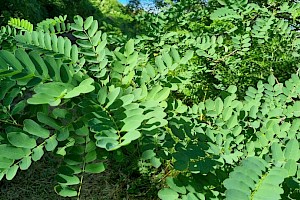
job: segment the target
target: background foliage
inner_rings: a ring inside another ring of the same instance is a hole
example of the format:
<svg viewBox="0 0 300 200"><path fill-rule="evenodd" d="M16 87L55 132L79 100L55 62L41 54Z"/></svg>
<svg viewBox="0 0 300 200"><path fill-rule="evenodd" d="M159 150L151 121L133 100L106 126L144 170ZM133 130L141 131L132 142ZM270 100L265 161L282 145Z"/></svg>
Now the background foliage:
<svg viewBox="0 0 300 200"><path fill-rule="evenodd" d="M207 1L186 0L157 2L158 10L142 10L137 2L132 2L126 12L124 7L111 11L111 7L118 7L116 3L107 4L96 1L91 2L91 8L100 7L101 12L108 18L116 15L129 22L109 25L98 20L99 15L88 17L75 9L68 11L72 19L62 15L33 24L25 19L12 18L1 28L0 45L0 178L13 179L19 170L27 170L33 162L38 162L47 151L62 159L56 177L57 184L54 189L59 196L80 198L86 178L113 168L108 162L139 173L140 181L149 180L150 198L171 199L299 199L300 192L299 147L300 109L299 105L300 83L298 64L300 43L298 29L300 4L296 2L215 0ZM143 190L138 185L132 190L138 193ZM24 11L17 15L29 19ZM40 20L37 14L33 20Z"/></svg>

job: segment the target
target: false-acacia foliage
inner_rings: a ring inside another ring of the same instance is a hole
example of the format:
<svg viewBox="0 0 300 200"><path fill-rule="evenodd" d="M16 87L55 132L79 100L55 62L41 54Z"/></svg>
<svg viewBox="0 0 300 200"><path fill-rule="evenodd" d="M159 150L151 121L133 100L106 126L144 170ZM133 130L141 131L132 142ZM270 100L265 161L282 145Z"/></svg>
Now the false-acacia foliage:
<svg viewBox="0 0 300 200"><path fill-rule="evenodd" d="M141 12L136 15L137 38L143 42L138 45L144 52L151 54L163 51L171 46L176 45L180 54L190 50L194 50L195 54L192 61L186 65L186 69L193 78L190 84L181 91L184 95L186 99L192 99L200 102L208 96L213 97L218 94L220 89L223 90L232 84L237 85L238 89L237 93L240 99L244 96L246 91L249 86L254 86L258 81L267 78L271 72L282 82L289 78L291 73L296 73L298 62L299 64L299 17L300 3L291 1L281 2L283 1L270 0L266 5L264 1L236 0L212 0L208 1L194 0L184 0L177 3L173 3L157 13Z"/></svg>
<svg viewBox="0 0 300 200"><path fill-rule="evenodd" d="M1 28L0 77L0 178L13 179L18 170L27 170L33 162L40 160L46 150L62 157L64 162L58 171L56 178L58 185L54 188L58 194L65 197L80 196L81 186L84 182L84 176L89 173L102 173L105 169L104 161L109 152L134 144L143 151L140 159L158 169L166 163L171 172L166 179L166 187L157 192L159 198L168 200L177 199L245 199L261 200L299 197L299 183L300 173L299 164L300 94L300 79L298 74L293 74L291 78L282 85L272 74L266 83L259 81L256 87L250 87L243 100L237 100L237 86L231 86L222 92L219 97L188 105L184 104L176 94L192 81L191 77L184 66L193 61L194 53L191 49L180 55L176 46L165 49L154 56L135 49L143 41L131 39L116 47L110 47L110 40L115 46L119 44L105 33L99 30L98 23L92 16L85 20L77 15L72 23L66 22L65 16L40 22L35 29L27 20L11 19L8 25ZM71 32L76 41L75 45L67 38L59 35Z"/></svg>

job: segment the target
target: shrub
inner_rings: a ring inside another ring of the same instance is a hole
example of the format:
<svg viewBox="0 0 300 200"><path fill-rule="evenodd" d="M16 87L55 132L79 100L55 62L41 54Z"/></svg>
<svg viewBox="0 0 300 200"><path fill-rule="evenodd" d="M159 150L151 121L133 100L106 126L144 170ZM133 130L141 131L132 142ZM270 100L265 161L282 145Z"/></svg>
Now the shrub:
<svg viewBox="0 0 300 200"><path fill-rule="evenodd" d="M115 47L109 45L112 40L107 34L99 30L98 22L89 16L86 20L76 15L73 23L66 22L64 16L42 22L34 29L29 22L13 18L9 24L1 29L1 43L5 43L0 52L0 179L12 180L19 170L27 170L33 162L40 160L46 150L62 157L63 161L56 178L58 184L54 190L63 197L79 196L85 175L89 173L102 173L105 169L104 161L112 155L107 152L119 150L127 146L138 148L142 151L140 162L147 164L144 170L165 169L166 187L157 192L160 199L274 199L299 197L299 132L300 122L298 118L300 110L299 98L300 79L298 74L293 74L291 79L282 84L272 74L266 83L259 81L256 88L250 86L243 101L237 99L237 86L230 86L216 98L197 103L193 102L188 105L183 102L178 94L188 85L193 83L193 77L187 67L195 58L194 51L190 50L180 54L175 47L167 48L153 56L139 50L143 43L138 40L130 39L123 44L114 42ZM75 38L76 44L60 35L70 31Z"/></svg>
<svg viewBox="0 0 300 200"><path fill-rule="evenodd" d="M185 0L168 6L158 13L141 12L136 18L137 38L142 41L141 46L142 52L153 53L161 52L173 46L178 49L179 53L184 53L189 50L194 50L195 54L192 62L186 65L186 70L190 72L192 77L191 83L182 92L186 98L199 102L208 97L214 97L221 91L233 84L238 87L237 95L242 99L249 86L254 86L260 80L265 80L270 74L274 74L280 81L284 81L288 79L292 73L296 73L299 61L299 39L298 24L299 3L291 2L290 3L262 4L262 1L211 1Z"/></svg>

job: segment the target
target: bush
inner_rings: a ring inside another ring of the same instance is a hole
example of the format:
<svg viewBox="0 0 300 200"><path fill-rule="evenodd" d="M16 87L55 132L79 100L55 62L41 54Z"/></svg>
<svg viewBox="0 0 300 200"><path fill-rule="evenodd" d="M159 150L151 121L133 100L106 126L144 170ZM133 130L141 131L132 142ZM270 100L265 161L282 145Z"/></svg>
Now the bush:
<svg viewBox="0 0 300 200"><path fill-rule="evenodd" d="M168 46L156 52L160 45L152 47L143 38L129 39L110 36L100 30L98 22L91 17L84 20L81 16L74 16L74 22L68 23L65 16L39 22L35 28L27 20L11 19L8 25L1 28L0 76L0 178L13 179L19 170L27 170L33 162L39 161L47 150L60 157L64 160L56 175L57 185L54 190L60 195L66 197L79 196L86 174L101 173L106 169L104 161L114 156L122 163L122 150L132 151L138 148L141 153L138 164L141 173L165 173L160 179L165 185L158 193L159 198L168 200L175 199L282 199L299 199L299 163L300 151L299 147L300 109L299 105L300 83L299 73L295 73L283 84L272 74L266 82L259 81L255 87L249 87L242 101L238 97L239 89L232 85L221 91L217 97L185 103L181 94L190 85L194 86L200 47L197 51L184 49L182 44ZM225 45L220 36L210 36L210 42L216 40L214 44ZM60 35L72 33L73 41ZM242 57L243 50L237 50ZM113 155L109 152L121 152Z"/></svg>
<svg viewBox="0 0 300 200"><path fill-rule="evenodd" d="M181 54L189 50L194 50L195 54L192 62L186 65L186 70L190 72L193 78L191 84L182 92L186 98L199 102L208 97L214 97L222 90L233 84L238 87L238 95L241 100L249 86L254 86L260 80L265 80L270 74L274 74L280 81L284 81L288 79L292 73L296 73L299 61L299 42L298 21L299 3L278 3L275 5L261 4L261 0L254 3L246 1L212 1L206 2L195 0L187 0L172 4L158 13L141 12L136 18L137 38L143 41L142 46L143 52L152 53L161 52L174 46Z"/></svg>

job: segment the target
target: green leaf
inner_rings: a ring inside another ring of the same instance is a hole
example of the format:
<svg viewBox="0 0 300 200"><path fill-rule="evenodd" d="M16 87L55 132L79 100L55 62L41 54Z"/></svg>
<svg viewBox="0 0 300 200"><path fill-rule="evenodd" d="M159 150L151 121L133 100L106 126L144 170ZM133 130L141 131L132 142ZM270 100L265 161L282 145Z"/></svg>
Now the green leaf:
<svg viewBox="0 0 300 200"><path fill-rule="evenodd" d="M121 138L125 141L120 144L122 145L126 145L130 143L130 142L135 140L141 137L141 133L139 131L135 130L130 130L132 131L129 131Z"/></svg>
<svg viewBox="0 0 300 200"><path fill-rule="evenodd" d="M23 67L21 63L17 60L13 54L8 51L4 50L1 50L0 53L0 57L1 57L12 67L16 70L21 71L23 70Z"/></svg>
<svg viewBox="0 0 300 200"><path fill-rule="evenodd" d="M24 122L24 126L23 130L33 135L43 138L48 138L50 134L50 131L41 127L41 126L34 121L30 119L25 119Z"/></svg>
<svg viewBox="0 0 300 200"><path fill-rule="evenodd" d="M29 156L25 157L21 160L21 161L19 165L21 170L27 170L30 166L32 162L31 157Z"/></svg>
<svg viewBox="0 0 300 200"><path fill-rule="evenodd" d="M230 107L226 107L228 108L225 108L222 114L222 117L224 121L225 121L229 120L232 115L233 111L234 110Z"/></svg>
<svg viewBox="0 0 300 200"><path fill-rule="evenodd" d="M295 160L289 159L284 166L284 167L288 172L288 176L295 176L297 171L297 162Z"/></svg>
<svg viewBox="0 0 300 200"><path fill-rule="evenodd" d="M170 51L172 58L173 56L174 61L178 63L180 62L180 57L178 51L173 47L171 47L171 53Z"/></svg>
<svg viewBox="0 0 300 200"><path fill-rule="evenodd" d="M181 184L178 180L171 177L167 177L166 180L167 183L170 188L175 191L182 194L186 194L186 190L185 186Z"/></svg>
<svg viewBox="0 0 300 200"><path fill-rule="evenodd" d="M105 171L105 166L103 162L99 162L101 163L97 163L87 164L85 168L85 172L90 173L100 173L104 171Z"/></svg>
<svg viewBox="0 0 300 200"><path fill-rule="evenodd" d="M55 189L56 193L60 195L60 196L67 197L73 197L77 196L77 191L76 191L72 188L66 187L56 186Z"/></svg>
<svg viewBox="0 0 300 200"><path fill-rule="evenodd" d="M131 55L134 51L134 41L135 40L131 39L126 43L125 47L125 51L127 56Z"/></svg>
<svg viewBox="0 0 300 200"><path fill-rule="evenodd" d="M11 159L19 159L23 158L26 154L26 152L21 148L19 148L7 145L8 144L1 144L0 147L0 155L6 158Z"/></svg>
<svg viewBox="0 0 300 200"><path fill-rule="evenodd" d="M299 142L295 139L290 139L288 143L287 142L286 147L284 151L284 155L287 160L291 159L297 161L298 161L300 157Z"/></svg>
<svg viewBox="0 0 300 200"><path fill-rule="evenodd" d="M94 20L91 25L89 29L88 30L88 34L91 38L92 37L94 36L98 29L98 22L95 20Z"/></svg>
<svg viewBox="0 0 300 200"><path fill-rule="evenodd" d="M244 192L237 189L229 189L228 191L227 189L225 193L228 200L249 200L249 197Z"/></svg>
<svg viewBox="0 0 300 200"><path fill-rule="evenodd" d="M163 60L166 64L166 65L169 69L172 65L172 59L170 55L168 53L164 52L163 52L162 56Z"/></svg>
<svg viewBox="0 0 300 200"><path fill-rule="evenodd" d="M93 91L96 88L92 85L91 84L95 81L91 78L87 78L89 79L86 79L80 83L80 85L76 87L72 90L67 93L64 97L65 98L72 98L80 95L81 94L89 93Z"/></svg>
<svg viewBox="0 0 300 200"><path fill-rule="evenodd" d="M36 145L36 141L35 139L30 137L26 134L21 132L10 132L7 134L7 138L9 142L13 145L17 147L26 148L30 148L30 149L35 147Z"/></svg>
<svg viewBox="0 0 300 200"><path fill-rule="evenodd" d="M80 26L83 26L84 25L83 18L81 16L77 15L75 16L74 17L74 22Z"/></svg>
<svg viewBox="0 0 300 200"><path fill-rule="evenodd" d="M95 161L97 159L97 155L96 151L90 151L92 152L88 152L85 156L85 162L87 163Z"/></svg>
<svg viewBox="0 0 300 200"><path fill-rule="evenodd" d="M107 99L108 98L109 101L108 102L106 106L104 107L108 108L117 98L121 91L121 89L122 88L118 87L113 89L108 93Z"/></svg>
<svg viewBox="0 0 300 200"><path fill-rule="evenodd" d="M145 118L143 117L145 116L135 115L136 116L131 116L127 118L123 119L124 125L121 130L122 131L129 131L134 130L140 127L142 122L143 122Z"/></svg>
<svg viewBox="0 0 300 200"><path fill-rule="evenodd" d="M44 113L40 112L37 113L37 118L39 122L43 123L55 129L59 130L61 129L60 125L58 125L56 121L48 116Z"/></svg>
<svg viewBox="0 0 300 200"><path fill-rule="evenodd" d="M177 200L179 197L178 193L173 190L168 188L163 188L165 189L161 189L158 193L158 197L163 200Z"/></svg>
<svg viewBox="0 0 300 200"><path fill-rule="evenodd" d="M78 60L78 49L76 45L74 45L76 44L72 45L71 52L71 59L73 63L76 63Z"/></svg>
<svg viewBox="0 0 300 200"><path fill-rule="evenodd" d="M101 36L102 32L101 31L97 31L97 33L93 36L92 40L92 44L93 46L97 46L101 40ZM100 46L99 49L103 49L106 44L106 41L102 41L101 44L101 46L99 45ZM96 51L98 52L97 49Z"/></svg>
<svg viewBox="0 0 300 200"><path fill-rule="evenodd" d="M277 162L283 162L285 158L284 157L283 151L282 150L280 144L274 142L271 147L272 153L272 158Z"/></svg>
<svg viewBox="0 0 300 200"><path fill-rule="evenodd" d="M19 168L19 166L17 165L12 165L14 166L10 167L6 173L6 179L8 180L12 180L15 176Z"/></svg>
<svg viewBox="0 0 300 200"><path fill-rule="evenodd" d="M185 54L183 58L181 59L180 63L183 64L187 64L189 60L193 57L194 53L194 51L190 50L188 50Z"/></svg>
<svg viewBox="0 0 300 200"><path fill-rule="evenodd" d="M223 102L221 98L217 98L215 101L215 106L217 114L221 114L223 109Z"/></svg>
<svg viewBox="0 0 300 200"><path fill-rule="evenodd" d="M47 151L52 151L57 147L58 143L58 140L57 142L56 137L50 137L49 139L45 140L46 144L45 147Z"/></svg>
<svg viewBox="0 0 300 200"><path fill-rule="evenodd" d="M156 155L153 150L147 150L143 152L141 158L145 160L146 160L150 159Z"/></svg>
<svg viewBox="0 0 300 200"><path fill-rule="evenodd" d="M14 162L14 160L13 159L9 159L4 157L0 157L0 169L2 169L9 168Z"/></svg>
<svg viewBox="0 0 300 200"><path fill-rule="evenodd" d="M20 114L20 112L22 112L26 106L26 102L27 101L23 100L21 101L14 106L11 112L12 115Z"/></svg>
<svg viewBox="0 0 300 200"><path fill-rule="evenodd" d="M168 98L170 93L170 88L163 88L162 90L157 93L154 97L155 100L160 102L161 101L162 101Z"/></svg>
<svg viewBox="0 0 300 200"><path fill-rule="evenodd" d="M5 174L3 173L5 172L0 172L0 182L2 180Z"/></svg>
<svg viewBox="0 0 300 200"><path fill-rule="evenodd" d="M18 49L15 51L15 55L21 63L25 66L27 71L28 71L28 73L34 74L35 72L35 66L31 60L26 52L22 49Z"/></svg>
<svg viewBox="0 0 300 200"><path fill-rule="evenodd" d="M268 78L268 83L272 86L274 86L275 82L275 76L274 75L270 75Z"/></svg>
<svg viewBox="0 0 300 200"><path fill-rule="evenodd" d="M99 91L97 97L99 98L97 98L99 103L102 105L105 103L107 96L107 87L102 87Z"/></svg>
<svg viewBox="0 0 300 200"><path fill-rule="evenodd" d="M174 169L181 171L185 171L188 167L188 163L189 165L188 161L184 160L176 160L174 163Z"/></svg>
<svg viewBox="0 0 300 200"><path fill-rule="evenodd" d="M56 119L59 118L65 118L68 113L68 110L65 109L55 108L52 113L53 115Z"/></svg>
<svg viewBox="0 0 300 200"><path fill-rule="evenodd" d="M41 159L44 154L43 146L39 146L35 148L34 147L32 154L32 159L33 161L37 161Z"/></svg>
<svg viewBox="0 0 300 200"><path fill-rule="evenodd" d="M76 185L80 183L80 179L76 176L75 175L71 176L62 174L58 174L56 178L56 179L58 182L59 183L62 185Z"/></svg>
<svg viewBox="0 0 300 200"><path fill-rule="evenodd" d="M238 125L237 115L235 114L233 114L229 119L227 122L227 127L230 129L237 125Z"/></svg>
<svg viewBox="0 0 300 200"><path fill-rule="evenodd" d="M87 18L84 23L84 29L87 30L89 29L92 24L93 20L93 16L91 16Z"/></svg>
<svg viewBox="0 0 300 200"><path fill-rule="evenodd" d="M59 36L57 41L58 53L63 54L64 54L64 51L65 47L64 49L65 41L63 37Z"/></svg>
<svg viewBox="0 0 300 200"><path fill-rule="evenodd" d="M237 89L237 87L233 85L232 85L228 87L227 90L228 92L232 94L236 93Z"/></svg>
<svg viewBox="0 0 300 200"><path fill-rule="evenodd" d="M151 165L155 167L155 168L159 168L161 165L162 164L159 158L155 157L152 157L150 160Z"/></svg>

